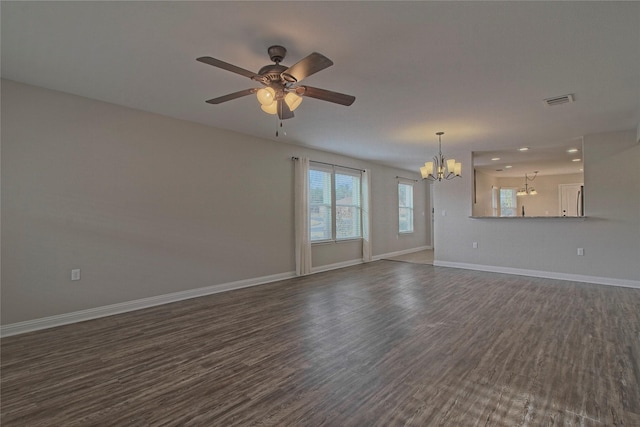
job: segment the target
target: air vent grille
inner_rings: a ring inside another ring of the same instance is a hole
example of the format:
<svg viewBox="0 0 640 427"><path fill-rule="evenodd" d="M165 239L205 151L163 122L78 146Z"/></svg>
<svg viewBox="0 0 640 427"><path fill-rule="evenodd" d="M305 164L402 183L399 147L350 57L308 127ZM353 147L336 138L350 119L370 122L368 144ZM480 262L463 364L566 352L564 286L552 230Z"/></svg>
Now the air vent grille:
<svg viewBox="0 0 640 427"><path fill-rule="evenodd" d="M572 94L566 94L568 95L564 95L545 99L544 100L547 106L555 106L574 102L574 95Z"/></svg>

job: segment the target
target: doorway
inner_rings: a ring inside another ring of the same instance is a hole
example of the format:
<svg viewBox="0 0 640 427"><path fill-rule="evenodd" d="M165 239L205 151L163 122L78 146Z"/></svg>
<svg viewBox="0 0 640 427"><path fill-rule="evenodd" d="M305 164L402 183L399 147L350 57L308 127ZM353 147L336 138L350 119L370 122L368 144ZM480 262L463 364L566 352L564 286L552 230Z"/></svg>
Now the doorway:
<svg viewBox="0 0 640 427"><path fill-rule="evenodd" d="M560 206L559 216L575 217L584 215L584 199L583 201L584 186L581 182L577 184L559 184L559 208Z"/></svg>

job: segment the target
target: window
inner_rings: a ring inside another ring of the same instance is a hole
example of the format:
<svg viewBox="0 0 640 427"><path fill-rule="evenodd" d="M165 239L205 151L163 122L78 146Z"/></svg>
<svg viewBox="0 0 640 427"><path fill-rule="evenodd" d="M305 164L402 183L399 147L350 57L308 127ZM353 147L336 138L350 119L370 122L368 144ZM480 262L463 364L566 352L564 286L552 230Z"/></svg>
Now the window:
<svg viewBox="0 0 640 427"><path fill-rule="evenodd" d="M362 234L361 231L361 198L360 183L361 179L360 175L347 175L339 173L335 173L335 188L336 210L336 239L341 239L360 238Z"/></svg>
<svg viewBox="0 0 640 427"><path fill-rule="evenodd" d="M517 189L513 188L500 188L500 216L504 217L517 216Z"/></svg>
<svg viewBox="0 0 640 427"><path fill-rule="evenodd" d="M361 188L361 173L357 171L350 171L336 170L332 167L326 167L318 165L311 165L309 172L309 216L310 238L311 242L318 241L338 240L362 238Z"/></svg>
<svg viewBox="0 0 640 427"><path fill-rule="evenodd" d="M405 183L398 183L399 218L399 233L411 233L414 231L413 196L413 185Z"/></svg>
<svg viewBox="0 0 640 427"><path fill-rule="evenodd" d="M322 170L309 169L309 215L310 241L329 240L332 238L332 193L331 189L332 173Z"/></svg>

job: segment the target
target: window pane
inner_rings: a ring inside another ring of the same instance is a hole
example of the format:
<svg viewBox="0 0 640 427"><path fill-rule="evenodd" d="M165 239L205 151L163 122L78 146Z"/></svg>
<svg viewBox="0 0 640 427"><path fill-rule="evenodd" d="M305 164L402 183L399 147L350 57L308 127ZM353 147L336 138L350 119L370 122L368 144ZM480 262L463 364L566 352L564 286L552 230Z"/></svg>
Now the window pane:
<svg viewBox="0 0 640 427"><path fill-rule="evenodd" d="M310 169L309 174L309 217L310 241L325 240L330 240L332 237L332 219L331 196L331 173L324 171Z"/></svg>
<svg viewBox="0 0 640 427"><path fill-rule="evenodd" d="M337 173L335 174L336 216L336 239L358 238L361 237L361 205L360 176Z"/></svg>
<svg viewBox="0 0 640 427"><path fill-rule="evenodd" d="M413 210L406 208L399 208L399 232L413 232Z"/></svg>
<svg viewBox="0 0 640 427"><path fill-rule="evenodd" d="M360 210L358 207L350 206L336 206L336 239L357 238L361 236L361 231Z"/></svg>
<svg viewBox="0 0 640 427"><path fill-rule="evenodd" d="M516 197L517 189L501 188L500 191L500 216L517 216L517 195Z"/></svg>
<svg viewBox="0 0 640 427"><path fill-rule="evenodd" d="M409 232L413 232L414 227L413 214L413 184L398 183L399 219L399 232L403 233Z"/></svg>
<svg viewBox="0 0 640 427"><path fill-rule="evenodd" d="M327 168L317 167L309 170L309 225L310 241L359 238L362 236L361 201L361 175L348 172L339 173Z"/></svg>

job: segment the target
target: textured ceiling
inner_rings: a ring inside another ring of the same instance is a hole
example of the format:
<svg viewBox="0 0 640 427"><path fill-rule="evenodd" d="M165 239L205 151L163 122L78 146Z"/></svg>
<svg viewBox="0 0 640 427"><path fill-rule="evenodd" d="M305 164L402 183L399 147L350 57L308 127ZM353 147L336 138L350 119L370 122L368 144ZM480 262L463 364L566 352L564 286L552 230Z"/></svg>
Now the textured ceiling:
<svg viewBox="0 0 640 427"><path fill-rule="evenodd" d="M640 2L5 2L1 3L2 78L18 81L265 138L275 139L414 170L437 151L436 131L443 131L444 154L468 151L508 150L527 145L532 150L575 144L582 135L635 128L640 120ZM219 105L207 105L204 100L256 86L250 79L195 61L199 56L212 56L254 72L270 63L266 50L269 45L282 44L290 51L283 63L289 66L315 50L332 59L335 65L303 80L308 85L355 95L356 103L348 107L306 98L292 119L284 122L286 134L275 137L276 119L262 112L252 95ZM575 103L547 108L543 98L575 93Z"/></svg>

